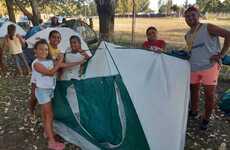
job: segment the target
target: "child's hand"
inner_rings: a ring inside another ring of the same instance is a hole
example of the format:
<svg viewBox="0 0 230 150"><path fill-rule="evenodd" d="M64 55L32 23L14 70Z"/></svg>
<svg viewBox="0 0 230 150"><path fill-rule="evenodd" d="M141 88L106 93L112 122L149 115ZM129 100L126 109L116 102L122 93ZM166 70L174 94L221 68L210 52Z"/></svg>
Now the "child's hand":
<svg viewBox="0 0 230 150"><path fill-rule="evenodd" d="M80 61L80 65L84 64L87 60L86 59L82 59L84 60Z"/></svg>
<svg viewBox="0 0 230 150"><path fill-rule="evenodd" d="M153 46L154 47L150 47L150 50L156 53L161 54L162 52L162 51L159 47Z"/></svg>

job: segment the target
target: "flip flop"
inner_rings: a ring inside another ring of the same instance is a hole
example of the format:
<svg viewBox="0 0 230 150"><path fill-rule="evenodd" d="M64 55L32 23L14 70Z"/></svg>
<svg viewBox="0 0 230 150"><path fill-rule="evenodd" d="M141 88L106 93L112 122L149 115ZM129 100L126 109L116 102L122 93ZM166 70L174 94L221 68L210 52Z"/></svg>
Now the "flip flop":
<svg viewBox="0 0 230 150"><path fill-rule="evenodd" d="M48 149L55 150L63 150L65 148L65 144L59 142L56 142L52 143L48 143Z"/></svg>

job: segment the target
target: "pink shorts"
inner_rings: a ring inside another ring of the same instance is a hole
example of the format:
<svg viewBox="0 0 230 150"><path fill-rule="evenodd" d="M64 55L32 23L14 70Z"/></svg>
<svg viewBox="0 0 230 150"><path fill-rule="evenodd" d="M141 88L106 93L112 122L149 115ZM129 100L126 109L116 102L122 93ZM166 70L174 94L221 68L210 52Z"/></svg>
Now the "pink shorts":
<svg viewBox="0 0 230 150"><path fill-rule="evenodd" d="M217 85L218 81L218 78L220 70L220 65L216 63L214 66L209 69L200 71L192 72L191 73L191 84L196 84L211 85Z"/></svg>

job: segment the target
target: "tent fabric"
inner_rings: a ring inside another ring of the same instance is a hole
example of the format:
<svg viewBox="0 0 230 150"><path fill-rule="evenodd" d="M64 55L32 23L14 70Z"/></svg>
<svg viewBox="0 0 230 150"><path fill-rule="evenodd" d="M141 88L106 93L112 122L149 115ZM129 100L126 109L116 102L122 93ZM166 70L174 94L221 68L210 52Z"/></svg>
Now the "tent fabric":
<svg viewBox="0 0 230 150"><path fill-rule="evenodd" d="M230 55L225 55L222 59L222 63L225 65L229 65L230 67Z"/></svg>
<svg viewBox="0 0 230 150"><path fill-rule="evenodd" d="M73 30L69 28L63 27L57 27L53 28L48 28L43 30L36 33L26 40L28 44L29 47L32 48L33 48L33 46L38 39L46 39L48 42L48 37L50 32L54 30L58 30L56 31L60 32L62 38L60 44L59 43L58 48L62 51L60 52L65 53L67 49L69 49L70 46L69 41L69 40L72 35L76 35L76 36L80 37L81 41L81 46L83 50L89 50L88 46L87 45L83 40L80 35Z"/></svg>
<svg viewBox="0 0 230 150"><path fill-rule="evenodd" d="M7 29L8 25L13 24L16 26L16 34L18 34L22 36L25 36L26 32L18 25L10 21L6 21L5 23L4 21L0 27L0 38L6 37L5 36L7 33Z"/></svg>
<svg viewBox="0 0 230 150"><path fill-rule="evenodd" d="M128 150L154 150L158 149L163 150L184 150L186 128L187 124L187 116L189 96L190 67L188 62L180 59L163 54L158 54L140 49L129 49L102 41L95 54L88 63L85 74L81 78L64 81L59 81L55 90L55 97L53 103L55 119L56 120L55 127L57 132L67 140L72 143L79 145L82 149L89 150L105 149ZM77 136L78 139L74 140Z"/></svg>
<svg viewBox="0 0 230 150"><path fill-rule="evenodd" d="M226 91L221 98L220 103L219 101L219 106L222 111L229 115L230 115L230 89Z"/></svg>

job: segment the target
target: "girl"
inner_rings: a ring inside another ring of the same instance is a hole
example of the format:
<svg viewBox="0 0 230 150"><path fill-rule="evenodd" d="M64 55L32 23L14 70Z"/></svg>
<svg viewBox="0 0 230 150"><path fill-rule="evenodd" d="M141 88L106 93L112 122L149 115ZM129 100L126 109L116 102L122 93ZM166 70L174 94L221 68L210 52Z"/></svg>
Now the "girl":
<svg viewBox="0 0 230 150"><path fill-rule="evenodd" d="M58 50L58 45L60 44L61 40L61 35L58 31L54 30L49 33L49 42L48 46L49 50L48 52L48 56L52 58L52 60L56 62L56 61L60 63L63 62L63 56L64 56L61 52L59 48ZM29 108L32 114L33 114L37 103L35 96L35 85L33 79L33 77L31 81L32 83L32 87L31 92L32 90L31 97L29 103Z"/></svg>
<svg viewBox="0 0 230 150"><path fill-rule="evenodd" d="M156 28L152 26L150 27L146 30L147 41L144 42L143 47L146 49L148 49L155 52L160 53L165 50L166 44L164 40L158 40L157 33L158 35L158 32Z"/></svg>
<svg viewBox="0 0 230 150"><path fill-rule="evenodd" d="M54 67L53 61L47 59L48 55L48 45L46 41L44 40L39 40L34 46L36 58L33 62L32 65L32 76L35 86L36 86L35 91L35 96L39 104L41 104L41 109L44 127L44 130L48 138L48 148L50 149L57 150L61 150L65 147L63 143L60 143L55 140L54 136L52 123L53 121L53 114L52 110L51 99L53 96L56 81L55 80L55 74L61 66L61 62L58 62Z"/></svg>
<svg viewBox="0 0 230 150"><path fill-rule="evenodd" d="M63 61L63 57L64 55L58 47L59 43L60 45L61 39L61 35L58 31L54 30L50 32L49 37L49 45L48 43L49 49L49 56L54 60L59 61Z"/></svg>
<svg viewBox="0 0 230 150"><path fill-rule="evenodd" d="M8 30L8 34L6 36L4 40L4 47L9 49L10 53L13 57L20 75L23 76L23 72L22 68L20 64L20 63L22 59L22 63L23 62L27 69L28 74L30 74L31 70L27 62L22 50L22 45L26 44L25 43L24 39L19 35L14 33L16 33L16 26L14 24L10 24L7 29Z"/></svg>
<svg viewBox="0 0 230 150"><path fill-rule="evenodd" d="M71 49L67 50L67 53L65 55L65 62L67 63L79 60L84 61L88 60L91 56L91 55L90 51L88 51L82 50L81 45L81 41L79 37L74 35L70 37L70 45ZM65 69L64 71L63 78L66 80L70 80L71 78L75 78L79 77L82 73L83 69L83 64L80 65Z"/></svg>

